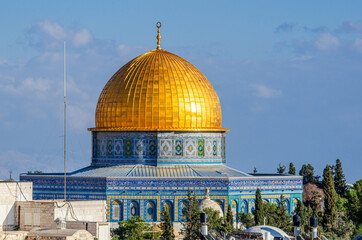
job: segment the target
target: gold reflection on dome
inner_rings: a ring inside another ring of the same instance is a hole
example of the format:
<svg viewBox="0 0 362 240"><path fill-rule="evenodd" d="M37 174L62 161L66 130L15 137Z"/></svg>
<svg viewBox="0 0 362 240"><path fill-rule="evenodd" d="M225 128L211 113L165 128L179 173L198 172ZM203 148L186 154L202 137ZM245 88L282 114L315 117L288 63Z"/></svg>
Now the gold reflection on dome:
<svg viewBox="0 0 362 240"><path fill-rule="evenodd" d="M115 73L105 86L99 98L96 109L96 116L95 118L96 128L89 129L93 131L223 131L228 130L221 127L222 121L222 117L220 103L217 94L208 80L197 68L183 58L164 50L156 49L139 56L127 63Z"/></svg>

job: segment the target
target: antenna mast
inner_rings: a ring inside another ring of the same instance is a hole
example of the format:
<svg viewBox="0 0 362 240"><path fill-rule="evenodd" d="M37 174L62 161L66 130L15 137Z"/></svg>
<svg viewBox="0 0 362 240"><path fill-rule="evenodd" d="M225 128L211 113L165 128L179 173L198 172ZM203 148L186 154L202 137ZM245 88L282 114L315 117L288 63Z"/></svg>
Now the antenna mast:
<svg viewBox="0 0 362 240"><path fill-rule="evenodd" d="M66 186L67 188L66 181L66 41L64 41L64 201L66 201Z"/></svg>

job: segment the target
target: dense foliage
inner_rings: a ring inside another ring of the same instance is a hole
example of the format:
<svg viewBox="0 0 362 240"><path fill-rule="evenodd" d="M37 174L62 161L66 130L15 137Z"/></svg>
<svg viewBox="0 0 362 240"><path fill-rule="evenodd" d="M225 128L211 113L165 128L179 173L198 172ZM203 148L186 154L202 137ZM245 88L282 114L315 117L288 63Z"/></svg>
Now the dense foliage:
<svg viewBox="0 0 362 240"><path fill-rule="evenodd" d="M277 221L277 222L276 226L281 229L287 232L290 232L292 227L292 219L290 215L288 214L286 205L286 201L283 195L281 195L280 200L280 202L276 209Z"/></svg>
<svg viewBox="0 0 362 240"><path fill-rule="evenodd" d="M204 211L207 214L208 218L208 224L209 230L214 230L219 232L223 232L224 231L223 228L224 227L222 223L223 223L223 217L220 216L218 211L214 210L210 208L205 208Z"/></svg>
<svg viewBox="0 0 362 240"><path fill-rule="evenodd" d="M301 170L299 171L299 175L302 176L303 176L303 184L310 183L316 183L317 181L316 177L314 175L314 167L310 164L303 164Z"/></svg>
<svg viewBox="0 0 362 240"><path fill-rule="evenodd" d="M230 205L228 205L228 208L226 216L224 220L223 226L224 224L224 229L223 229L226 234L227 234L231 233L234 229L234 225L233 216L232 210Z"/></svg>
<svg viewBox="0 0 362 240"><path fill-rule="evenodd" d="M310 216L313 216L313 211L311 207L309 206L305 206L302 201L298 200L294 213L295 215L299 215L300 216L301 224L300 223L301 231L304 232L309 232L309 220Z"/></svg>
<svg viewBox="0 0 362 240"><path fill-rule="evenodd" d="M161 224L162 236L161 234L162 239L167 240L171 240L175 239L174 231L173 226L173 222L172 224L171 217L169 207L165 205L161 213L162 220Z"/></svg>
<svg viewBox="0 0 362 240"><path fill-rule="evenodd" d="M347 186L345 177L342 169L342 165L340 160L338 158L336 161L336 165L332 168L334 168L334 184L336 193L340 195L341 197L345 197L347 192Z"/></svg>
<svg viewBox="0 0 362 240"><path fill-rule="evenodd" d="M254 226L255 222L254 219L254 215L249 213L238 213L238 218L239 222L243 225L241 226L246 229L251 227Z"/></svg>
<svg viewBox="0 0 362 240"><path fill-rule="evenodd" d="M333 223L334 223L336 214L336 196L332 174L329 165L327 165L324 170L323 175L322 185L323 187L323 191L325 195L324 204L323 226L327 231L331 231Z"/></svg>
<svg viewBox="0 0 362 240"><path fill-rule="evenodd" d="M277 169L277 173L282 174L285 172L286 168L286 166L285 165L281 165L281 163L279 163L279 167Z"/></svg>
<svg viewBox="0 0 362 240"><path fill-rule="evenodd" d="M295 175L296 173L296 169L293 163L291 162L289 165L289 169L288 173L292 175Z"/></svg>
<svg viewBox="0 0 362 240"><path fill-rule="evenodd" d="M349 190L347 193L347 201L345 205L346 210L347 214L353 222L355 225L355 230L354 235L358 235L358 234L362 233L362 179L360 179L354 184L353 189Z"/></svg>
<svg viewBox="0 0 362 240"><path fill-rule="evenodd" d="M228 234L234 231L234 226L233 215L231 209L231 207L229 206L226 217L220 217L219 212L210 208L205 208L204 211L208 216L208 222L209 230L216 230L217 232L224 233Z"/></svg>
<svg viewBox="0 0 362 240"><path fill-rule="evenodd" d="M263 205L263 201L261 197L261 192L259 188L258 188L256 192L255 199L255 208L253 212L255 221L255 225L263 225L264 217Z"/></svg>
<svg viewBox="0 0 362 240"><path fill-rule="evenodd" d="M119 222L119 227L115 229L112 230L112 240L134 240L153 239L151 238L156 239L159 237L159 233L156 233L152 234L150 224L145 222L145 220L137 216L133 217L132 217L128 220Z"/></svg>
<svg viewBox="0 0 362 240"><path fill-rule="evenodd" d="M322 196L316 191L311 191L312 195L311 199L304 203L298 203L297 207L295 211L299 216L301 216L302 228L304 232L308 231L307 223L308 217L312 215L316 216L318 220L319 231L324 235L330 239L350 239L362 232L362 180L357 181L354 185L352 189L348 189L342 167L341 161L337 158L335 167L327 165L323 172L323 178L321 182L318 181L318 176L314 176L314 169L310 164L301 166L300 175L304 176L303 183L314 183L318 186L323 189L324 196Z"/></svg>
<svg viewBox="0 0 362 240"><path fill-rule="evenodd" d="M186 207L184 212L183 213L182 227L181 232L184 237L185 240L192 240L197 239L197 235L196 235L195 231L198 231L200 227L200 215L199 206L198 202L196 198L196 192L192 195L190 191L189 191L187 195Z"/></svg>

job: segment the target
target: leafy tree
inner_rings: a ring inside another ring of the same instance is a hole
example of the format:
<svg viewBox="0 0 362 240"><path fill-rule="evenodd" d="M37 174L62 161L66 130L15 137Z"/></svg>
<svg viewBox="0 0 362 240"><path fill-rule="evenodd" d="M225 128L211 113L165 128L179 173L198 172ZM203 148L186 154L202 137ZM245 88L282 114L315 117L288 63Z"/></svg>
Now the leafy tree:
<svg viewBox="0 0 362 240"><path fill-rule="evenodd" d="M318 191L312 190L312 197L310 202L308 202L309 206L311 207L313 216L316 216L318 220L318 225L320 225L323 215L321 208L321 196Z"/></svg>
<svg viewBox="0 0 362 240"><path fill-rule="evenodd" d="M224 232L227 234L231 233L234 229L233 222L233 214L231 208L230 204L229 206L228 204L228 208L225 220L224 221Z"/></svg>
<svg viewBox="0 0 362 240"><path fill-rule="evenodd" d="M251 227L254 226L255 222L253 214L247 213L238 213L239 222L242 223L242 224L246 229Z"/></svg>
<svg viewBox="0 0 362 240"><path fill-rule="evenodd" d="M173 224L171 220L171 216L170 214L169 207L168 206L164 206L162 211L161 214L162 220L161 227L162 233L161 237L165 240L171 240L175 239L174 231L173 228Z"/></svg>
<svg viewBox="0 0 362 240"><path fill-rule="evenodd" d="M123 221L119 222L119 227L115 229L112 230L112 232L113 240L143 240L145 237L145 231L149 231L152 229L151 228L150 224L145 222L145 220L137 216L135 216L126 221Z"/></svg>
<svg viewBox="0 0 362 240"><path fill-rule="evenodd" d="M287 232L290 232L291 230L292 225L291 222L291 216L289 215L287 211L287 207L285 206L286 202L286 200L283 195L281 195L280 200L280 204L277 206L276 211L277 220L276 225L279 228Z"/></svg>
<svg viewBox="0 0 362 240"><path fill-rule="evenodd" d="M310 206L305 206L303 203L303 202L298 199L298 200L294 213L295 215L299 215L300 216L301 224L301 230L305 232L307 232L309 228L309 217L313 215L313 212Z"/></svg>
<svg viewBox="0 0 362 240"><path fill-rule="evenodd" d="M299 175L302 176L303 176L303 184L310 183L316 183L317 181L315 177L314 176L314 167L310 164L303 164L301 170L299 171Z"/></svg>
<svg viewBox="0 0 362 240"><path fill-rule="evenodd" d="M347 197L348 201L346 204L346 208L347 214L354 223L356 227L354 235L358 235L358 234L362 233L362 179L359 179L354 185L353 189L349 190L347 194Z"/></svg>
<svg viewBox="0 0 362 240"><path fill-rule="evenodd" d="M285 165L281 165L281 163L279 163L279 167L277 169L277 173L282 174L285 172L286 168L286 166Z"/></svg>
<svg viewBox="0 0 362 240"><path fill-rule="evenodd" d="M345 177L343 171L342 167L341 162L338 158L336 161L336 165L334 167L334 184L336 193L343 197L345 197L347 192L347 186Z"/></svg>
<svg viewBox="0 0 362 240"><path fill-rule="evenodd" d="M323 227L328 230L326 231L331 231L332 227L334 223L336 214L336 195L334 187L334 184L331 171L329 165L327 165L323 172L323 179L322 181L323 191L325 195L324 208Z"/></svg>
<svg viewBox="0 0 362 240"><path fill-rule="evenodd" d="M223 218L220 216L218 211L210 208L205 208L204 211L208 216L208 222L209 230L215 230L219 232L222 232L223 230L222 221L223 223Z"/></svg>
<svg viewBox="0 0 362 240"><path fill-rule="evenodd" d="M349 217L346 211L346 209L347 199L343 198L338 195L337 194L336 209L336 215L334 224L332 226L332 230L338 237L342 237L346 239L351 239L355 226L353 222Z"/></svg>
<svg viewBox="0 0 362 240"><path fill-rule="evenodd" d="M263 206L263 202L261 196L261 192L259 188L258 188L256 192L255 208L253 212L255 221L255 225L263 225L264 217Z"/></svg>
<svg viewBox="0 0 362 240"><path fill-rule="evenodd" d="M266 202L263 203L263 208L265 219L265 223L266 225L277 226L278 217L276 213L277 211L277 206L276 204L272 204L266 201Z"/></svg>
<svg viewBox="0 0 362 240"><path fill-rule="evenodd" d="M184 237L185 240L192 240L197 239L197 234L194 232L199 230L200 220L198 202L196 198L196 192L192 195L190 191L188 191L187 197L188 201L186 203L186 207L183 220L182 223L182 227L181 232Z"/></svg>
<svg viewBox="0 0 362 240"><path fill-rule="evenodd" d="M296 170L293 163L291 162L289 165L289 169L288 173L292 175L295 175L296 174Z"/></svg>

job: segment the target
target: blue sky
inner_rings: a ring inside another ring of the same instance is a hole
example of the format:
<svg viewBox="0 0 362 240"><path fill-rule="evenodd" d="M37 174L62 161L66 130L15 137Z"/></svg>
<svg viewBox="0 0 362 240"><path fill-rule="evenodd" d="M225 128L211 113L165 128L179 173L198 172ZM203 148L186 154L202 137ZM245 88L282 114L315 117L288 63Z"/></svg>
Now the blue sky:
<svg viewBox="0 0 362 240"><path fill-rule="evenodd" d="M188 60L201 70L213 85L219 96L223 112L223 127L231 129L227 136L227 165L250 173L255 166L259 172L276 172L279 163L286 165L293 161L298 172L304 162L315 166L316 174L321 175L326 164L334 164L337 158L341 159L347 180L352 183L361 178L362 158L362 20L361 12L362 3L358 1L242 1L18 1L1 1L0 21L0 179L7 178L11 170L16 177L21 172L40 170L54 172L62 170L63 148L63 41L67 40L68 69L68 170L74 170L89 164L91 155L90 134L86 128L94 126L94 113L97 100L102 88L116 70L133 58L156 47L156 22L161 20L161 47Z"/></svg>

